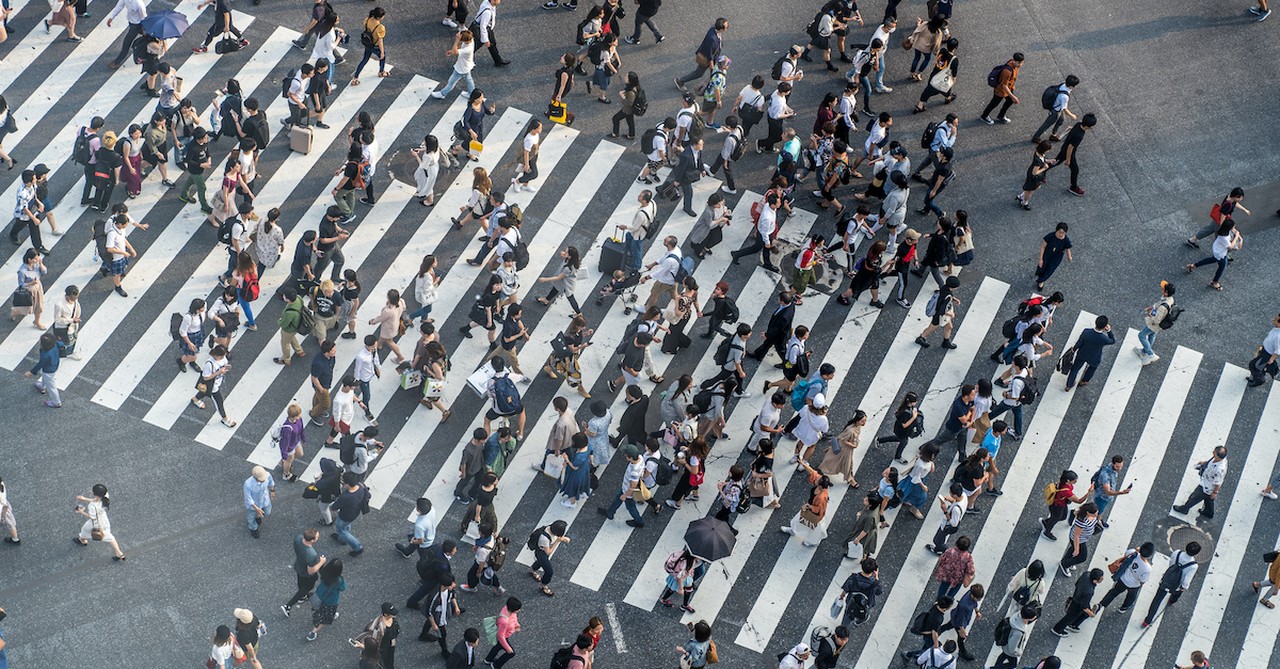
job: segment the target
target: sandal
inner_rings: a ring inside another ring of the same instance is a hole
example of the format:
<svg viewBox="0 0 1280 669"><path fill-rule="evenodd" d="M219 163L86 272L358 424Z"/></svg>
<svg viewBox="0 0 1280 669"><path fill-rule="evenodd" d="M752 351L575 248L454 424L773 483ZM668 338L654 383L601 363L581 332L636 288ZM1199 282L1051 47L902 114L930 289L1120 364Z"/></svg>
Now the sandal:
<svg viewBox="0 0 1280 669"><path fill-rule="evenodd" d="M452 410L444 410L441 417L440 424L448 421L452 414Z"/></svg>
<svg viewBox="0 0 1280 669"><path fill-rule="evenodd" d="M858 489L860 487L859 483L855 480L849 483L850 488L854 489Z"/></svg>
<svg viewBox="0 0 1280 669"><path fill-rule="evenodd" d="M206 409L206 404L201 401L194 398L191 400L191 404L202 410Z"/></svg>
<svg viewBox="0 0 1280 669"><path fill-rule="evenodd" d="M1275 609L1275 604L1268 600L1262 599L1264 600L1259 600L1260 604L1269 609Z"/></svg>
<svg viewBox="0 0 1280 669"><path fill-rule="evenodd" d="M221 419L221 423L230 428L236 427L238 423L236 421L225 418Z"/></svg>
<svg viewBox="0 0 1280 669"><path fill-rule="evenodd" d="M649 380L655 383L664 383L664 377L660 376L656 376L650 375Z"/></svg>
<svg viewBox="0 0 1280 669"><path fill-rule="evenodd" d="M551 367L547 365L544 365L543 370L550 378L554 379L558 379L557 375Z"/></svg>
<svg viewBox="0 0 1280 669"><path fill-rule="evenodd" d="M544 585L540 590L542 594L548 597L554 597L556 593L548 587Z"/></svg>
<svg viewBox="0 0 1280 669"><path fill-rule="evenodd" d="M1218 291L1222 291L1223 289L1222 285L1218 283L1214 282L1210 282L1208 285L1212 288Z"/></svg>
<svg viewBox="0 0 1280 669"><path fill-rule="evenodd" d="M378 77L383 78L389 77L390 76L389 72L383 71L379 71L378 76Z"/></svg>
<svg viewBox="0 0 1280 669"><path fill-rule="evenodd" d="M551 302L544 297L540 297L535 299L536 302L544 306L550 306Z"/></svg>
<svg viewBox="0 0 1280 669"><path fill-rule="evenodd" d="M913 507L910 510L913 516L917 518L922 520L924 517L923 513L917 508Z"/></svg>

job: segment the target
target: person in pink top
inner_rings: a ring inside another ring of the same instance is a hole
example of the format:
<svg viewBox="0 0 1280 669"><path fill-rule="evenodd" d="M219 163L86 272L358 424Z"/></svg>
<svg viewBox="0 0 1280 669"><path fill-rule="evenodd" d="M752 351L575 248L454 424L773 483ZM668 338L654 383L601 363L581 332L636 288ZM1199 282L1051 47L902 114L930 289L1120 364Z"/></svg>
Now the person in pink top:
<svg viewBox="0 0 1280 669"><path fill-rule="evenodd" d="M518 618L518 612L522 607L521 601L515 597L509 597L506 604L497 616L497 642L486 655L485 662L495 669L500 669L507 662L517 654L510 643L510 637L521 630Z"/></svg>

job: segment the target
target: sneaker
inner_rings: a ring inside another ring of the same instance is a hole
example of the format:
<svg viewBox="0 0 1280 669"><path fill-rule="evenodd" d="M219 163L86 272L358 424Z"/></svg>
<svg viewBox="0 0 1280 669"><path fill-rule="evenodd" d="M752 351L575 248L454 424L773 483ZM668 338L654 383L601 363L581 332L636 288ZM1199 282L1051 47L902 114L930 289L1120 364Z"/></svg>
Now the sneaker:
<svg viewBox="0 0 1280 669"><path fill-rule="evenodd" d="M197 46L192 49L193 53L206 53L208 49L203 46Z"/></svg>
<svg viewBox="0 0 1280 669"><path fill-rule="evenodd" d="M727 194L734 195L738 193L737 189L730 188L726 185L722 185L720 188L721 191Z"/></svg>
<svg viewBox="0 0 1280 669"><path fill-rule="evenodd" d="M995 121L985 116L980 116L980 120L989 125L994 125Z"/></svg>
<svg viewBox="0 0 1280 669"><path fill-rule="evenodd" d="M1008 118L1004 116L1000 116L1002 117L998 117L995 120L1001 123L1006 124L1011 123L1011 119Z"/></svg>
<svg viewBox="0 0 1280 669"><path fill-rule="evenodd" d="M941 343L941 346L945 349L953 350L959 348L948 339L944 339Z"/></svg>
<svg viewBox="0 0 1280 669"><path fill-rule="evenodd" d="M1117 613L1124 614L1122 613L1127 613L1130 609L1129 607L1122 607L1118 609L1117 608Z"/></svg>
<svg viewBox="0 0 1280 669"><path fill-rule="evenodd" d="M631 36L627 36L625 37L624 38L624 42L628 44L634 45L638 43L638 41L632 37Z"/></svg>
<svg viewBox="0 0 1280 669"><path fill-rule="evenodd" d="M1064 638L1068 635L1064 632L1060 632L1055 628L1051 629L1051 631L1054 635L1063 638Z"/></svg>
<svg viewBox="0 0 1280 669"><path fill-rule="evenodd" d="M1270 9L1258 15L1257 22L1260 22L1266 19L1271 13Z"/></svg>
<svg viewBox="0 0 1280 669"><path fill-rule="evenodd" d="M879 93L889 93L895 90L891 87L885 86L880 86L873 88L874 92Z"/></svg>
<svg viewBox="0 0 1280 669"><path fill-rule="evenodd" d="M1154 363L1160 360L1160 355L1152 353L1152 355L1146 358L1143 362L1144 366Z"/></svg>
<svg viewBox="0 0 1280 669"><path fill-rule="evenodd" d="M1077 633L1081 631L1079 627L1069 625L1065 627L1068 633ZM1101 608L1098 611L1099 615L1101 612Z"/></svg>
<svg viewBox="0 0 1280 669"><path fill-rule="evenodd" d="M366 197L363 197L359 199L360 204L361 203L369 206L373 206L376 202L375 200L372 200Z"/></svg>
<svg viewBox="0 0 1280 669"><path fill-rule="evenodd" d="M1077 186L1073 186L1068 189L1072 194L1079 196L1085 195L1085 190Z"/></svg>
<svg viewBox="0 0 1280 669"><path fill-rule="evenodd" d="M1065 577L1070 577L1070 571L1060 563L1059 568L1060 573ZM1064 634L1059 636L1065 636Z"/></svg>
<svg viewBox="0 0 1280 669"><path fill-rule="evenodd" d="M669 499L664 502L666 506L674 510L677 510L681 507L673 501Z"/></svg>
<svg viewBox="0 0 1280 669"><path fill-rule="evenodd" d="M910 302L902 298L895 298L895 303L904 308L908 309L912 306Z"/></svg>
<svg viewBox="0 0 1280 669"><path fill-rule="evenodd" d="M550 1L543 4L542 7L545 10L553 10L559 7L559 3L555 1Z"/></svg>
<svg viewBox="0 0 1280 669"><path fill-rule="evenodd" d="M1268 499L1274 500L1280 499L1280 495L1279 495L1273 491L1271 492L1263 492L1260 494Z"/></svg>
<svg viewBox="0 0 1280 669"><path fill-rule="evenodd" d="M444 18L441 23L442 25L452 29L456 29L460 26L456 22L449 18Z"/></svg>
<svg viewBox="0 0 1280 669"><path fill-rule="evenodd" d="M674 78L673 81L678 90L685 91L685 87L683 83L678 78Z"/></svg>
<svg viewBox="0 0 1280 669"><path fill-rule="evenodd" d="M291 613L291 607L288 605L282 605L279 607L285 617L290 617Z"/></svg>
<svg viewBox="0 0 1280 669"><path fill-rule="evenodd" d="M445 95L438 91L436 91L431 93L429 97L435 99L444 99Z"/></svg>
<svg viewBox="0 0 1280 669"><path fill-rule="evenodd" d="M250 40L246 38L242 38L240 41L240 44L242 48L249 46L250 42Z"/></svg>
<svg viewBox="0 0 1280 669"><path fill-rule="evenodd" d="M309 642L316 640L317 636L317 632L311 631L306 635L305 639Z"/></svg>

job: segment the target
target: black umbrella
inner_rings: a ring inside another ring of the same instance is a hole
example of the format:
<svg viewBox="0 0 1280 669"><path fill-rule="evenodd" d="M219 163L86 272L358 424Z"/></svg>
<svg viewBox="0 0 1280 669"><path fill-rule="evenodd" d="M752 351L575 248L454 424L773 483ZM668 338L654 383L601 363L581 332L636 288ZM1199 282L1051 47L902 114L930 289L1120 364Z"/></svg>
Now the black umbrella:
<svg viewBox="0 0 1280 669"><path fill-rule="evenodd" d="M684 541L691 554L706 561L713 561L721 559L730 555L736 543L736 537L728 524L708 515L690 523L684 536Z"/></svg>

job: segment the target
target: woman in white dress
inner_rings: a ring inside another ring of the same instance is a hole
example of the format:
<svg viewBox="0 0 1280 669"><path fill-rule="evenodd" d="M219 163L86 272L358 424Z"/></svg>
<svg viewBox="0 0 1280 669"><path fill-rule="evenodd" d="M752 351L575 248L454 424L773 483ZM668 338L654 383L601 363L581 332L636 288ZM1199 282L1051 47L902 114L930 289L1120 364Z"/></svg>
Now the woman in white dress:
<svg viewBox="0 0 1280 669"><path fill-rule="evenodd" d="M434 189L441 165L451 162L441 149L438 139L433 135L427 135L421 145L410 151L419 164L414 174L416 186L415 196L424 207L432 207L435 203Z"/></svg>
<svg viewBox="0 0 1280 669"><path fill-rule="evenodd" d="M110 503L107 486L100 483L92 487L91 496L76 495L76 501L82 503L76 505L74 512L86 518L77 537L72 540L80 546L88 546L91 539L108 543L114 551L113 561L122 561L126 559L111 531L111 526L107 513Z"/></svg>
<svg viewBox="0 0 1280 669"><path fill-rule="evenodd" d="M805 547L816 547L827 535L824 521L829 499L829 490L832 484L830 479L813 468L805 461L801 460L799 464L807 473L812 488L806 502L792 519L789 525L780 528L782 532L800 538Z"/></svg>

